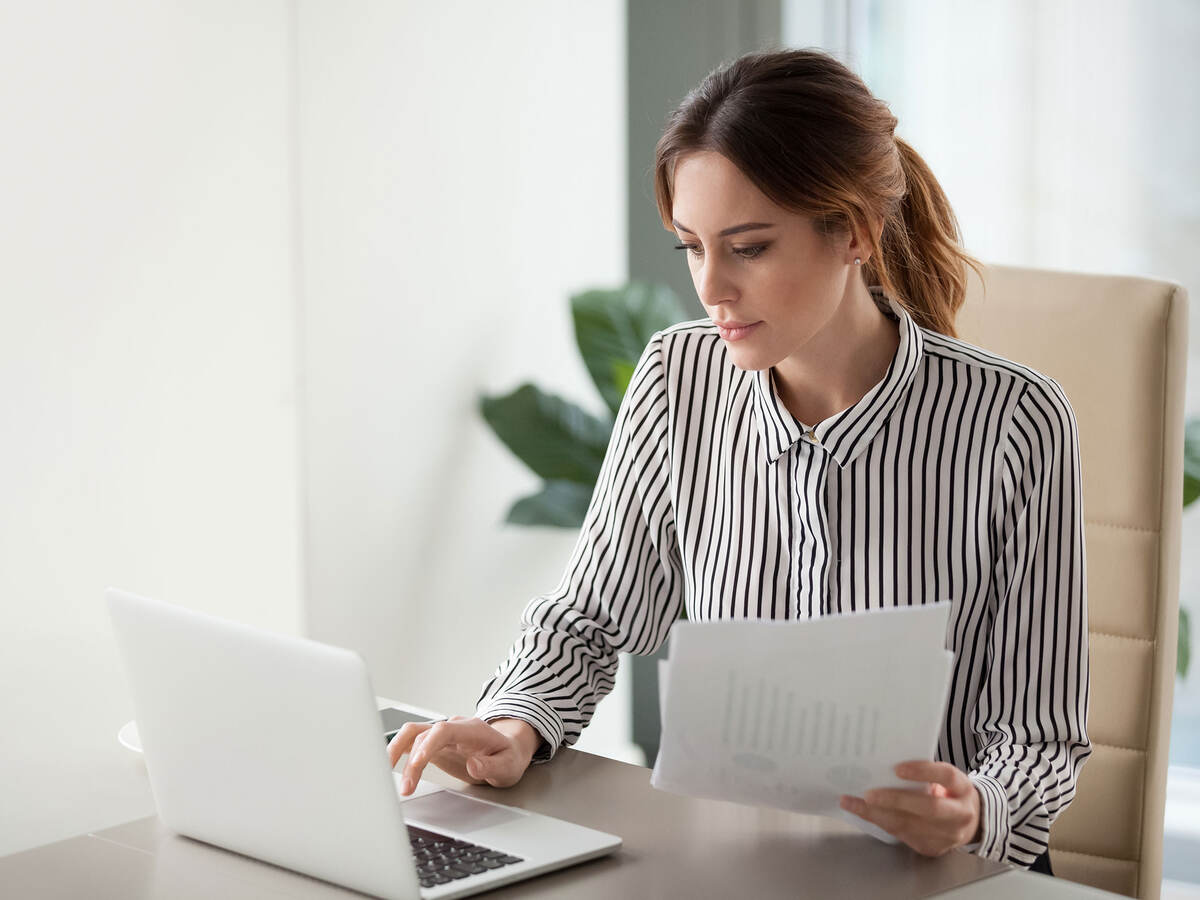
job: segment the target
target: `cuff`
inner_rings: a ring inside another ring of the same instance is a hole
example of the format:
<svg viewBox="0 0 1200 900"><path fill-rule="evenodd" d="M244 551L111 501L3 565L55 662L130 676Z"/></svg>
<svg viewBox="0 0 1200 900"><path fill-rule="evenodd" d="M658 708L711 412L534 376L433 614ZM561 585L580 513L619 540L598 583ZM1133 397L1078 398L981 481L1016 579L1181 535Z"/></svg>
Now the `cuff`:
<svg viewBox="0 0 1200 900"><path fill-rule="evenodd" d="M551 759L564 740L564 725L558 713L544 701L530 694L512 692L501 694L481 700L477 706L476 716L485 721L504 717L518 719L529 723L544 741L532 757L531 764L545 763Z"/></svg>
<svg viewBox="0 0 1200 900"><path fill-rule="evenodd" d="M1001 784L993 776L972 772L967 775L977 788L981 800L980 821L980 841L965 845L964 849L982 857L1002 862L1006 861L1008 837L1009 811L1006 792Z"/></svg>

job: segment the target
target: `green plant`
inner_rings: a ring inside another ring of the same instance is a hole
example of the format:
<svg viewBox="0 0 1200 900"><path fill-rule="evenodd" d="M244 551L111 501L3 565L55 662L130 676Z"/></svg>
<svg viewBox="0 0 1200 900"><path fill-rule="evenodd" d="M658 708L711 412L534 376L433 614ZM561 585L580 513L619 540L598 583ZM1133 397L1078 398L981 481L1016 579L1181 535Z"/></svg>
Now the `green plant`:
<svg viewBox="0 0 1200 900"><path fill-rule="evenodd" d="M614 290L588 290L570 298L576 342L586 367L607 409L601 416L589 412L577 405L527 382L508 394L480 397L480 412L502 442L544 481L540 491L515 501L505 519L512 524L578 528L582 523L597 480L611 434L614 419L637 362L653 334L688 317L676 294L668 287L635 282Z"/></svg>
<svg viewBox="0 0 1200 900"><path fill-rule="evenodd" d="M1183 506L1186 508L1200 498L1200 417L1189 419L1185 425ZM1177 653L1177 674L1181 677L1186 677L1190 666L1190 617L1187 609L1181 606L1179 610L1179 623Z"/></svg>

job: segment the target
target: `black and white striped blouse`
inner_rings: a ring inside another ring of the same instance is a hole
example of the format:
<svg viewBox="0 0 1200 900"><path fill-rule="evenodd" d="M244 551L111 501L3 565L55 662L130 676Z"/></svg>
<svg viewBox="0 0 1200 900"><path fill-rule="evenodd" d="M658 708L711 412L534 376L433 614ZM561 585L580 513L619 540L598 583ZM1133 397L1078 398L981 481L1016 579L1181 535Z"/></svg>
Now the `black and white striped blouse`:
<svg viewBox="0 0 1200 900"><path fill-rule="evenodd" d="M946 646L954 653L952 684L936 757L967 772L982 794L982 841L967 848L983 856L1028 867L1047 845L1050 825L1071 800L1080 768L1092 751L1086 728L1088 669L1084 534L1077 429L1072 409L1058 384L1034 370L917 325L900 306L872 287L876 304L899 324L900 346L883 380L849 409L810 427L799 423L783 405L768 371L743 371L732 365L714 326L706 320L679 324L655 335L642 355L624 398L578 543L558 589L529 602L512 652L483 690L476 714L486 719L507 715L529 721L545 740L536 762L577 739L599 700L612 689L620 651L649 655L663 643L682 606L692 621L749 618L790 619L951 600L953 605Z"/></svg>

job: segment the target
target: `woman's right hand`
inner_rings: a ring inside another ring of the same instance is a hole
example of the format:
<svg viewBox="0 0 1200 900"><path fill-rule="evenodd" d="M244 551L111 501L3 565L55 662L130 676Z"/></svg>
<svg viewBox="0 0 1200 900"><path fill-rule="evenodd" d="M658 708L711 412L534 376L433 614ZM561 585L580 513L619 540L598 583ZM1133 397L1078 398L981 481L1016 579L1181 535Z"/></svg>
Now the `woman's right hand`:
<svg viewBox="0 0 1200 900"><path fill-rule="evenodd" d="M412 793L426 765L430 762L454 777L469 783L508 787L520 780L542 740L539 734L525 721L509 718L499 718L489 723L477 718L456 717L436 723L406 723L394 737L387 747L392 767L407 753L408 759L402 771L401 794L407 795Z"/></svg>

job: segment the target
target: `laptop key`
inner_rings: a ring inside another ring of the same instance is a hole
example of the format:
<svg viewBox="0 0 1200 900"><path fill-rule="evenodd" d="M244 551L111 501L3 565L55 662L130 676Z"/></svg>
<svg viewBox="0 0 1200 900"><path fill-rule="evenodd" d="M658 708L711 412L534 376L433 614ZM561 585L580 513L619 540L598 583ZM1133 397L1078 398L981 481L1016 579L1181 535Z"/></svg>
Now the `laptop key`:
<svg viewBox="0 0 1200 900"><path fill-rule="evenodd" d="M445 879L434 883L440 884L493 870L511 864L523 862L522 858L467 841L409 826L408 831L419 876L423 881L429 879Z"/></svg>
<svg viewBox="0 0 1200 900"><path fill-rule="evenodd" d="M432 877L433 885L440 885L448 883L454 879L443 874L439 874Z"/></svg>

